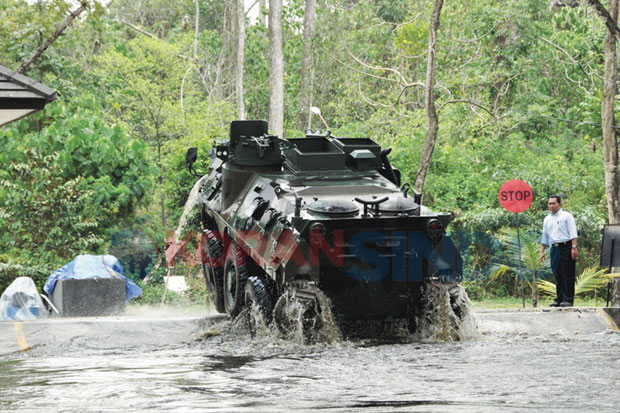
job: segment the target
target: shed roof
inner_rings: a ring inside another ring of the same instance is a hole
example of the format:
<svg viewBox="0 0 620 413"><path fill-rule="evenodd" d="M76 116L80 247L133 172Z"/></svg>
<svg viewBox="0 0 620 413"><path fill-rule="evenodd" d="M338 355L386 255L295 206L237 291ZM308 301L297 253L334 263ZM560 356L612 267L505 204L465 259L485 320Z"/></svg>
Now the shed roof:
<svg viewBox="0 0 620 413"><path fill-rule="evenodd" d="M56 99L58 95L56 91L32 79L0 65L0 126L19 119L29 114L42 109L48 103Z"/></svg>

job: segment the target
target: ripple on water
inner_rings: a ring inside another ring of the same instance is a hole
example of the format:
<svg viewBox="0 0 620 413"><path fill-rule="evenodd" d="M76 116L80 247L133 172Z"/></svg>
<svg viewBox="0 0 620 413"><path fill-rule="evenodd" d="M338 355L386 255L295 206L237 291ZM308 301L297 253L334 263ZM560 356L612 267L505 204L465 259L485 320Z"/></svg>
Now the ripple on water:
<svg viewBox="0 0 620 413"><path fill-rule="evenodd" d="M620 335L604 333L559 336L491 334L467 341L378 343L371 340L305 344L287 341L267 334L253 340L241 322L220 321L209 327L212 333L188 344L161 346L129 346L115 349L99 348L87 339L73 341L70 346L47 346L46 350L7 357L0 361L0 410L39 411L43 410L64 411L172 410L181 411L251 411L261 412L321 409L331 411L367 410L372 411L481 412L512 411L552 412L560 410L577 411L616 412L620 399L609 387L620 383L618 348L620 344Z"/></svg>

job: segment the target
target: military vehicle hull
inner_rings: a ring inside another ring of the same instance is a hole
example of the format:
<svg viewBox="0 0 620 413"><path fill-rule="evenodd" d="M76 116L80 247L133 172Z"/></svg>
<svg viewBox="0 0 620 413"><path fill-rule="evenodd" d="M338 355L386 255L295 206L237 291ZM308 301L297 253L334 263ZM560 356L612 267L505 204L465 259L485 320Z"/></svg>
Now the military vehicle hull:
<svg viewBox="0 0 620 413"><path fill-rule="evenodd" d="M386 152L369 139L341 139L315 135L302 139L282 140L266 134L266 124L259 121L237 121L232 124L230 142L214 146L210 171L202 180L199 196L202 206L202 248L204 252L203 266L208 288L217 309L235 317L248 305L257 305L266 319L286 325L285 300L299 302L303 309L301 318L306 329L316 328L321 313L330 310L339 327L368 322L404 322L412 332L416 327L416 316L423 310L425 285L436 282L454 283L460 281L460 257L444 230L450 219L450 214L432 212L420 205L420 195L410 197L408 184L400 186L398 171L391 167Z"/></svg>

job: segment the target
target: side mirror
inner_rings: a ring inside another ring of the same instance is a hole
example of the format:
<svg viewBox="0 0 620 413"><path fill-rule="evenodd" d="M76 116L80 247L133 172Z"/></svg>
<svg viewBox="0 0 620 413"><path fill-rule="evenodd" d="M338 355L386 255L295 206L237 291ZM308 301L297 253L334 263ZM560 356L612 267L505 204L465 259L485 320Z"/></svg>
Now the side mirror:
<svg viewBox="0 0 620 413"><path fill-rule="evenodd" d="M193 164L196 162L197 158L197 154L198 150L197 147L191 147L187 150L186 157L186 163L189 171L191 175L197 177L201 177L202 175L195 172L193 168Z"/></svg>
<svg viewBox="0 0 620 413"><path fill-rule="evenodd" d="M187 150L186 157L186 162L189 166L196 162L198 149L197 147L191 147Z"/></svg>

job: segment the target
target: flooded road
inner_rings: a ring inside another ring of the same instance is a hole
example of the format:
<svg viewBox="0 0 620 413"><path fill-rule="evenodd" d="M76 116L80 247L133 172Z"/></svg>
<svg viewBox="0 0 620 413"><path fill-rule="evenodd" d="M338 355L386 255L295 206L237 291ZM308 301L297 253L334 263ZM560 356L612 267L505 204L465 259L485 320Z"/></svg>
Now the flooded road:
<svg viewBox="0 0 620 413"><path fill-rule="evenodd" d="M417 342L384 344L362 341L347 341L327 344L305 345L280 340L268 335L252 340L242 326L219 320L197 332L189 342L156 346L124 342L121 347L83 337L74 338L67 343L36 346L27 352L0 356L0 411L34 411L77 412L134 411L224 412L247 411L257 412L322 410L327 411L490 412L546 412L569 411L617 412L620 401L620 335L612 330L583 333L526 334L486 331L473 340L451 343L421 343Z"/></svg>

